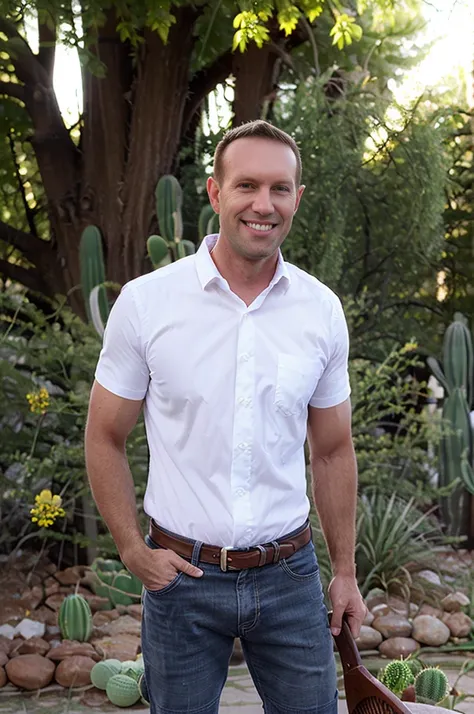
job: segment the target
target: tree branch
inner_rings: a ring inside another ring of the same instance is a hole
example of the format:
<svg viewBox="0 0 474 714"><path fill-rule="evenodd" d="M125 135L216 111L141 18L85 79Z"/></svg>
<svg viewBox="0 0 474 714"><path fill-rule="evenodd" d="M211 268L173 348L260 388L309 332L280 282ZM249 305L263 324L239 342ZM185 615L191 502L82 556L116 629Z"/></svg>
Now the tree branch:
<svg viewBox="0 0 474 714"><path fill-rule="evenodd" d="M48 75L34 54L26 41L19 32L15 24L5 18L0 16L0 31L4 33L11 42L9 44L7 48L18 77L23 82L27 83L28 81L39 82L47 86L51 85Z"/></svg>
<svg viewBox="0 0 474 714"><path fill-rule="evenodd" d="M10 133L9 138L9 142L12 159L15 169L15 173L19 191L20 192L28 224L31 234L37 238L38 236L36 226L34 220L34 213L28 204L26 197L25 188L23 184L19 170L13 137Z"/></svg>
<svg viewBox="0 0 474 714"><path fill-rule="evenodd" d="M212 91L218 84L222 82L228 77L232 70L233 54L230 49L217 58L212 64L196 73L190 82L188 90L188 94L183 115L182 136L186 135L193 116L208 93Z"/></svg>
<svg viewBox="0 0 474 714"><path fill-rule="evenodd" d="M51 83L53 80L53 76L56 45L56 28L52 19L51 20L51 26L45 23L38 22L39 48L38 60L49 76Z"/></svg>
<svg viewBox="0 0 474 714"><path fill-rule="evenodd" d="M34 269L28 269L5 260L0 259L0 273L6 278L20 283L29 289L46 295L51 295L47 285Z"/></svg>
<svg viewBox="0 0 474 714"><path fill-rule="evenodd" d="M35 264L46 257L46 253L50 247L50 243L33 235L20 230L0 220L0 240L13 247L21 251L28 260Z"/></svg>
<svg viewBox="0 0 474 714"><path fill-rule="evenodd" d="M0 81L0 95L6 95L10 98L15 98L21 101L25 102L25 94L23 86L14 82L10 82Z"/></svg>

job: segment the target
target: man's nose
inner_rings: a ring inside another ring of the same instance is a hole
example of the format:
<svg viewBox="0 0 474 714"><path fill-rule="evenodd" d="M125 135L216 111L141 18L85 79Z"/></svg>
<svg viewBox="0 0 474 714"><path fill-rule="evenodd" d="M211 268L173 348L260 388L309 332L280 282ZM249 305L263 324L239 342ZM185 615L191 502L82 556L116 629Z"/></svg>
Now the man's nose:
<svg viewBox="0 0 474 714"><path fill-rule="evenodd" d="M262 215L271 215L274 211L273 203L271 198L271 194L269 189L261 188L258 192L254 198L253 207L252 205L254 211Z"/></svg>

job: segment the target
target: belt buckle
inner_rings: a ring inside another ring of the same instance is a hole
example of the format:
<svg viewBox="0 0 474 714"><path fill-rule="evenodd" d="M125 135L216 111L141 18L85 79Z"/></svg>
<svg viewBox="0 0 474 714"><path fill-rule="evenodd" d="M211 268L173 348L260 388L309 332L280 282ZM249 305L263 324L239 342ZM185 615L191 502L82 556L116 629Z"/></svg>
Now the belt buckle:
<svg viewBox="0 0 474 714"><path fill-rule="evenodd" d="M232 568L232 566L229 566L227 561L228 559L228 551L233 550L235 549L229 546L226 546L221 548L220 553L220 567L221 571L226 572L227 572L229 568Z"/></svg>

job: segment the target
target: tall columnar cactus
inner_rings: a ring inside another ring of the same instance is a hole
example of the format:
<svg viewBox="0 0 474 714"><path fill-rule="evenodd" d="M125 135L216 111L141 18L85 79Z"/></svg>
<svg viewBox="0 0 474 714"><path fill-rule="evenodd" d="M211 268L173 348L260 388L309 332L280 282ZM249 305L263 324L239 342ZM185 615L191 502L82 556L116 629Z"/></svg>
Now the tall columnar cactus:
<svg viewBox="0 0 474 714"><path fill-rule="evenodd" d="M434 705L439 703L446 697L449 692L449 685L448 680L444 672L438 668L432 668L423 669L417 676L414 684L417 703L422 703Z"/></svg>
<svg viewBox="0 0 474 714"><path fill-rule="evenodd" d="M171 175L163 175L158 182L155 190L156 206L156 214L158 219L161 235L153 237L152 245L152 249L158 246L157 238L161 238L169 247L175 260L191 255L195 252L195 244L188 240L183 240L183 230L182 207L183 198L181 186L176 178ZM157 265L151 254L150 245L148 245L148 252L156 269ZM158 265L163 264L161 260Z"/></svg>
<svg viewBox="0 0 474 714"><path fill-rule="evenodd" d="M201 208L198 225L199 243L203 240L205 236L219 231L219 216L214 211L211 205L209 204Z"/></svg>
<svg viewBox="0 0 474 714"><path fill-rule="evenodd" d="M474 436L469 416L470 409L474 409L474 363L472 338L464 318L460 313L456 313L454 322L446 329L443 345L443 361L442 366L432 357L427 359L434 375L446 391L442 414L444 427L440 447L440 486L448 486L456 481L460 484L452 491L450 496L441 498L441 509L450 535L462 535L466 533L469 526L470 499L467 493L474 494Z"/></svg>
<svg viewBox="0 0 474 714"><path fill-rule="evenodd" d="M79 250L82 291L87 317L98 329L98 325L105 323L109 313L109 309L105 287L105 271L101 233L96 226L90 225L85 228L81 236Z"/></svg>
<svg viewBox="0 0 474 714"><path fill-rule="evenodd" d="M400 660L393 660L387 664L381 674L380 679L383 684L395 694L399 695L414 681L414 677L412 671L407 662Z"/></svg>

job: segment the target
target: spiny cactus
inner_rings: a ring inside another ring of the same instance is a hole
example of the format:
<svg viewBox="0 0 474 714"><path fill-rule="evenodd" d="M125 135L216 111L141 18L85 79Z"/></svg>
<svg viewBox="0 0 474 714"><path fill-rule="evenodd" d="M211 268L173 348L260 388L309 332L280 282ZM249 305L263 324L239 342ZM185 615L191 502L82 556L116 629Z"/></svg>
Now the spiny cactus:
<svg viewBox="0 0 474 714"><path fill-rule="evenodd" d="M416 701L422 703L435 705L444 699L449 692L449 683L447 677L443 671L438 668L431 667L423 670L415 677L415 685Z"/></svg>
<svg viewBox="0 0 474 714"><path fill-rule="evenodd" d="M382 673L380 679L384 685L394 693L399 695L414 681L414 677L412 671L407 662L400 660L393 660L387 664Z"/></svg>
<svg viewBox="0 0 474 714"><path fill-rule="evenodd" d="M66 597L62 603L58 615L58 624L63 638L69 640L74 640L82 642L88 641L92 631L92 613L88 602L82 595L75 593Z"/></svg>
<svg viewBox="0 0 474 714"><path fill-rule="evenodd" d="M81 236L79 248L79 254L81 277L81 283L84 302L88 319L96 325L97 317L94 313L94 304L97 305L96 309L98 313L100 321L104 323L107 319L109 312L107 297L104 285L105 281L105 271L101 233L96 226L90 225L85 228ZM94 299L95 303L91 304L90 295L95 288Z"/></svg>
<svg viewBox="0 0 474 714"><path fill-rule="evenodd" d="M474 361L472 337L468 328L466 318L460 313L455 313L454 320L446 330L443 342L443 359L442 367L435 358L429 357L427 361L434 375L449 395L456 388L463 390L469 407L474 406Z"/></svg>

